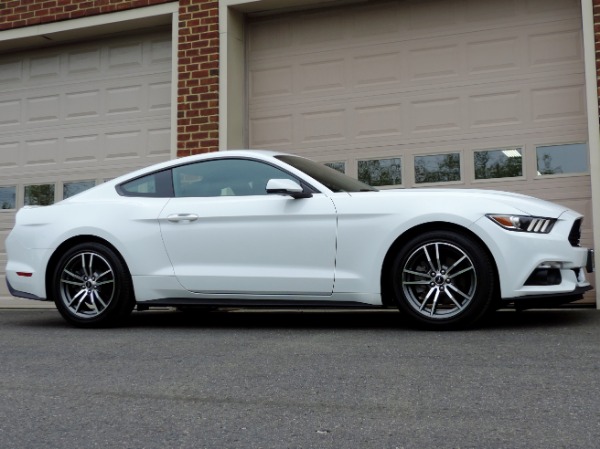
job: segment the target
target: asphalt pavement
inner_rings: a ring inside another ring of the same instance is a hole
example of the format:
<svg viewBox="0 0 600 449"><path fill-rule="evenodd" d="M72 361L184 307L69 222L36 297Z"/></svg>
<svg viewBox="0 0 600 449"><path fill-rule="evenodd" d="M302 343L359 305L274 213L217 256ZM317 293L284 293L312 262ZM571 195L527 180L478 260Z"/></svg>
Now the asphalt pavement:
<svg viewBox="0 0 600 449"><path fill-rule="evenodd" d="M186 314L169 310L134 312L126 326L114 329L81 330L69 327L53 308L2 308L0 318L0 448L147 448L528 448L600 448L600 312L593 310L500 311L477 330L438 332L414 330L394 311L235 311Z"/></svg>

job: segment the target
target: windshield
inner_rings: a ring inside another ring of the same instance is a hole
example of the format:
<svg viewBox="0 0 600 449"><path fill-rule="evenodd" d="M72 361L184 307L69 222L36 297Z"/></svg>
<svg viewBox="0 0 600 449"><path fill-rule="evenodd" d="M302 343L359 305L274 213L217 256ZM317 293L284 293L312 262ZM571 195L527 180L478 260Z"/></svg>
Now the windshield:
<svg viewBox="0 0 600 449"><path fill-rule="evenodd" d="M288 155L277 155L276 158L303 172L316 180L334 192L352 192L377 191L377 189L339 172L329 167L301 157Z"/></svg>

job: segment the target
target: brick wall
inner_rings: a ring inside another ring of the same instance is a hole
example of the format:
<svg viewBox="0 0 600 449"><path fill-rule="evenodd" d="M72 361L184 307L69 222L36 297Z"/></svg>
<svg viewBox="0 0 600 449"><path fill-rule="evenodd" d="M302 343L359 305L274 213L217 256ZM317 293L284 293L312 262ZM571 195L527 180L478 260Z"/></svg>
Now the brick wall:
<svg viewBox="0 0 600 449"><path fill-rule="evenodd" d="M219 67L218 0L180 0L179 17L179 34L178 53L179 69L177 130L178 138L177 154L181 156L218 150L218 130L219 114L218 103Z"/></svg>
<svg viewBox="0 0 600 449"><path fill-rule="evenodd" d="M218 123L219 43L218 20L218 0L179 0L179 32L177 57L179 74L177 114L177 155L181 156L218 150ZM174 0L4 0L0 0L0 31L124 10L170 2Z"/></svg>
<svg viewBox="0 0 600 449"><path fill-rule="evenodd" d="M77 18L118 11L168 2L173 0L89 0L85 1L77 0L0 0L0 31L10 29Z"/></svg>

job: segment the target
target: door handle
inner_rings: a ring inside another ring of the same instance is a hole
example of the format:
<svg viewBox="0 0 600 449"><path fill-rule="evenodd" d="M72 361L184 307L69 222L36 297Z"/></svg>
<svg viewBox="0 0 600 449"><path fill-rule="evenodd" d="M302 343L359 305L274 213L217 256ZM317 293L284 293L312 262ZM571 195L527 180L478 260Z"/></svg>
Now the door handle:
<svg viewBox="0 0 600 449"><path fill-rule="evenodd" d="M187 214L183 213L185 214L174 214L167 216L167 220L171 222L191 222L195 221L199 218L198 215L194 214Z"/></svg>

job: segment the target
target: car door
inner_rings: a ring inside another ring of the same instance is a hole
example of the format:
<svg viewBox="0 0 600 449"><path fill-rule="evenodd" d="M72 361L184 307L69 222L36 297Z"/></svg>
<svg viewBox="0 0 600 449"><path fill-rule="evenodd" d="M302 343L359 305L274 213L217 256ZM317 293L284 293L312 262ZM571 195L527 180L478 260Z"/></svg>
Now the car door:
<svg viewBox="0 0 600 449"><path fill-rule="evenodd" d="M213 294L290 295L307 295L330 296L333 289L336 249L336 216L334 204L326 195L318 193L309 198L295 199L287 195L267 194L265 187L268 179L295 179L291 174L264 162L248 159L218 159L181 166L173 169L174 196L160 214L160 226L165 246L174 268L175 275L184 288L193 292Z"/></svg>

